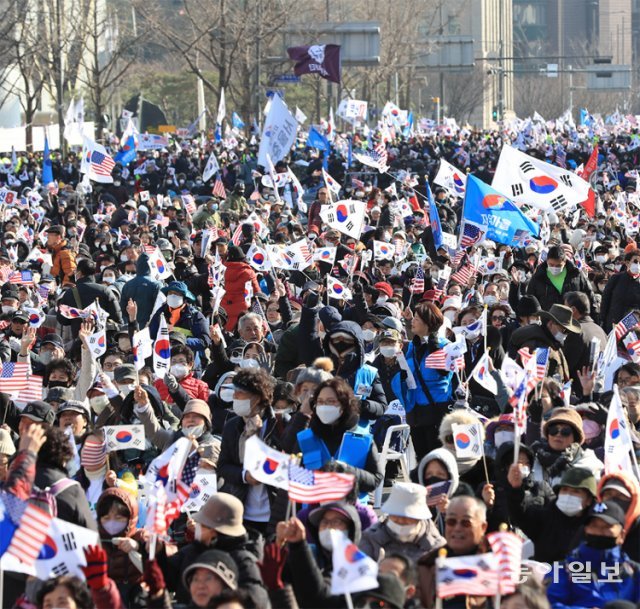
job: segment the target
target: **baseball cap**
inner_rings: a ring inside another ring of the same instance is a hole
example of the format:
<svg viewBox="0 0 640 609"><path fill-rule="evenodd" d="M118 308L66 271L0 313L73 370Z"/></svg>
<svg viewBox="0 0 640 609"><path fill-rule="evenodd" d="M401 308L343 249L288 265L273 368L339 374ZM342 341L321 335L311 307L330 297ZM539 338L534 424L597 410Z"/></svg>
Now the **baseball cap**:
<svg viewBox="0 0 640 609"><path fill-rule="evenodd" d="M68 400L61 404L58 409L58 415L66 411L70 411L79 413L83 415L89 422L91 419L91 414L88 406L84 402L77 400Z"/></svg>
<svg viewBox="0 0 640 609"><path fill-rule="evenodd" d="M607 502L601 502L593 505L588 513L587 520L597 517L609 524L618 524L624 527L625 523L625 514L623 509L617 504L612 501Z"/></svg>
<svg viewBox="0 0 640 609"><path fill-rule="evenodd" d="M43 423L52 424L55 420L55 412L48 403L42 400L37 400L28 403L19 415L22 417L26 417L38 423Z"/></svg>
<svg viewBox="0 0 640 609"><path fill-rule="evenodd" d="M57 347L64 349L64 344L63 340L60 335L54 333L50 333L45 335L41 341L41 345L47 344L51 344Z"/></svg>

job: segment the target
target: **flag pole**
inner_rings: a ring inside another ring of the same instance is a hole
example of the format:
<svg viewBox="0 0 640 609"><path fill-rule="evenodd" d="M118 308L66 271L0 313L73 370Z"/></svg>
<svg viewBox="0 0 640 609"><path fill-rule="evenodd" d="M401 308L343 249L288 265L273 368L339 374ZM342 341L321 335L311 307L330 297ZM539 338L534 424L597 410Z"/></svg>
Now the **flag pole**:
<svg viewBox="0 0 640 609"><path fill-rule="evenodd" d="M354 609L353 602L351 596L352 595L348 592L345 592L345 597L347 608L348 609Z"/></svg>
<svg viewBox="0 0 640 609"><path fill-rule="evenodd" d="M444 567L444 561L448 552L445 548L441 548L438 552L438 555L436 559L435 589L435 609L442 609L442 600L438 594L438 571Z"/></svg>

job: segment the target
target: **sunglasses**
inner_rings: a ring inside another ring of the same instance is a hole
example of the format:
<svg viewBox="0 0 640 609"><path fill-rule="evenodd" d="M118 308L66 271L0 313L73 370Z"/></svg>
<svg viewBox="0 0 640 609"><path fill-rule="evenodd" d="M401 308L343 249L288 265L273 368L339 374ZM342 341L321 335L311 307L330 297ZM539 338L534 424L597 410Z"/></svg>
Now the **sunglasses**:
<svg viewBox="0 0 640 609"><path fill-rule="evenodd" d="M465 518L459 520L455 518L445 518L445 525L452 528L459 524L466 529L472 528L473 524L472 520Z"/></svg>
<svg viewBox="0 0 640 609"><path fill-rule="evenodd" d="M492 321L498 321L503 322L506 318L506 316L492 316Z"/></svg>
<svg viewBox="0 0 640 609"><path fill-rule="evenodd" d="M547 436L555 436L559 435L566 438L573 435L573 431L570 427L554 425L552 425L547 428Z"/></svg>

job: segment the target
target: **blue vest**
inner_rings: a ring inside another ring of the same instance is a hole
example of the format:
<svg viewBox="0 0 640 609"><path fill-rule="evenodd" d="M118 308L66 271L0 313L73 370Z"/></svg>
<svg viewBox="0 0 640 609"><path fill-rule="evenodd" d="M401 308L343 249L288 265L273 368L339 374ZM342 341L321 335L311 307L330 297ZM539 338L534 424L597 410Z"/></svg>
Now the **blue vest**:
<svg viewBox="0 0 640 609"><path fill-rule="evenodd" d="M357 468L364 468L373 439L371 435L351 432L345 432L340 446L336 455L331 455L328 448L322 439L317 437L311 429L305 429L297 434L298 443L303 455L303 464L306 469L319 470L333 458Z"/></svg>

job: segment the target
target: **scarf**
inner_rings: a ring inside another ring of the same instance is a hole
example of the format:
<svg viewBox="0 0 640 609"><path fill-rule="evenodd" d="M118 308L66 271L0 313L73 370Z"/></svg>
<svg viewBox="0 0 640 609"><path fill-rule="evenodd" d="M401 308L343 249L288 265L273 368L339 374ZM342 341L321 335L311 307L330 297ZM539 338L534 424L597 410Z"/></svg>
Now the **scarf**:
<svg viewBox="0 0 640 609"><path fill-rule="evenodd" d="M168 307L168 310L170 315L169 324L175 326L179 322L183 308L187 305L183 304L182 306L175 309Z"/></svg>
<svg viewBox="0 0 640 609"><path fill-rule="evenodd" d="M582 452L581 446L577 443L573 443L561 452L551 450L546 440L535 443L532 448L539 462L546 471L549 478L553 478L561 475L564 470L573 462L581 456Z"/></svg>

